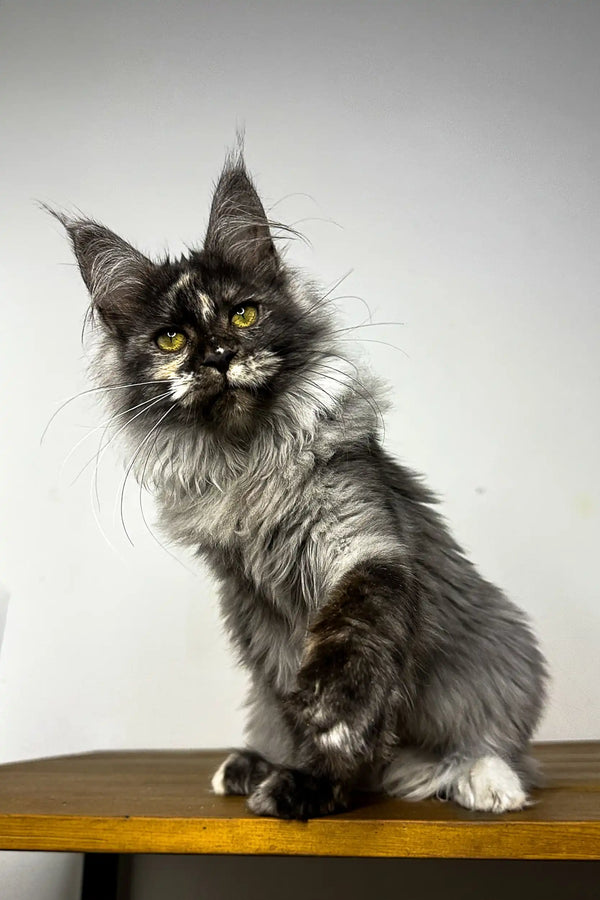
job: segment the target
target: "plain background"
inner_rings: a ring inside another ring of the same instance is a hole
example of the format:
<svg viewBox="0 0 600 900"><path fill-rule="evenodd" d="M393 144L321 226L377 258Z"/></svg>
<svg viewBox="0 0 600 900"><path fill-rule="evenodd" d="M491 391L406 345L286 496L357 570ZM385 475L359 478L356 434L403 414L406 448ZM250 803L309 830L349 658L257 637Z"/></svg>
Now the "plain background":
<svg viewBox="0 0 600 900"><path fill-rule="evenodd" d="M595 564L600 544L600 499L597 470L600 429L599 312L600 3L552 0L328 3L73 2L23 0L0 4L2 236L0 622L8 609L0 666L0 760L117 747L235 746L242 737L244 677L234 666L214 608L214 587L203 571L183 567L156 544L144 525L134 485L125 489L125 516L131 547L115 510L124 468L112 445L101 458L97 507L87 463L96 450L103 415L87 395L64 407L40 447L40 434L61 400L87 388L80 335L86 295L60 226L35 204L39 200L92 214L149 253L178 252L203 238L212 186L237 127L246 127L246 158L268 207L286 222L298 222L313 246L290 245L289 258L316 274L326 288L348 273L333 295L345 325L365 323L367 302L374 321L402 323L348 331L392 387L385 443L401 460L427 474L459 539L485 575L501 585L533 618L552 671L551 699L538 736L545 740L600 738L599 603ZM4 900L68 900L77 893L79 858L8 854L0 857L0 892ZM152 521L151 500L144 498L146 519Z"/></svg>

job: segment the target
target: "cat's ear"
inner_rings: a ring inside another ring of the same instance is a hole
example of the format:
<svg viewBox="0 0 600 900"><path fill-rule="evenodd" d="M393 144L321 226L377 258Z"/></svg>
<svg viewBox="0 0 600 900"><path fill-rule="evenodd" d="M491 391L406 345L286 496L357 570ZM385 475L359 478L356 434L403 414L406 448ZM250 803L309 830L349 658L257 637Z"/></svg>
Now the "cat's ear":
<svg viewBox="0 0 600 900"><path fill-rule="evenodd" d="M216 187L213 198L204 247L205 251L211 253L251 274L261 277L273 277L279 269L279 259L275 249L264 207L247 172L241 154L227 161Z"/></svg>
<svg viewBox="0 0 600 900"><path fill-rule="evenodd" d="M132 321L143 293L151 279L155 265L145 256L109 229L91 220L81 219L72 219L50 210L62 223L69 235L82 277L90 294L93 309L97 310L108 328L118 330Z"/></svg>

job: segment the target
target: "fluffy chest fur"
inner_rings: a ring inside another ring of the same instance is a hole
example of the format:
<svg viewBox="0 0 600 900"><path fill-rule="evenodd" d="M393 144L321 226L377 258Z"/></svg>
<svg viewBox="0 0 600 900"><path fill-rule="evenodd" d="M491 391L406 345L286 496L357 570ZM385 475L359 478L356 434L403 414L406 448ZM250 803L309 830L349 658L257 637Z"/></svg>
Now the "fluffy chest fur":
<svg viewBox="0 0 600 900"><path fill-rule="evenodd" d="M153 477L157 485L162 527L170 537L200 553L209 563L221 582L220 598L225 621L243 662L283 693L291 689L302 654L308 625L339 579L361 560L381 551L398 555L403 551L394 523L375 484L359 477L349 449L333 452L331 430L339 425L324 422L307 447L293 437L279 444L277 453L268 456L257 447L249 447L242 467L237 471L234 465L201 448L187 448L189 476L183 475L184 466L159 463L176 453L186 459L186 449L180 444L158 449Z"/></svg>
<svg viewBox="0 0 600 900"><path fill-rule="evenodd" d="M186 481L181 464L176 466L176 474L170 474L169 465L162 465L158 493L163 527L172 539L203 552L221 551L250 583L284 608L293 600L315 609L344 570L363 555L372 538L393 539L392 523L375 492L359 480L345 453L332 453L326 441L318 440L309 450L293 442L267 460L249 451L243 470L226 472L225 466L208 466L206 458L197 460L197 467ZM160 449L156 460L165 458Z"/></svg>

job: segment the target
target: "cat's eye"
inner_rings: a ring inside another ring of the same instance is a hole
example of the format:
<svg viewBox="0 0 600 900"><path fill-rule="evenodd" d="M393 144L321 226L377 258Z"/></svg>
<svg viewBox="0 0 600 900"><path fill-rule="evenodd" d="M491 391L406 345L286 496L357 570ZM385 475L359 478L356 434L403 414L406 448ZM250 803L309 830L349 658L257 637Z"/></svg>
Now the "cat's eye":
<svg viewBox="0 0 600 900"><path fill-rule="evenodd" d="M162 331L156 338L156 343L159 349L164 352L178 352L183 349L187 342L187 338L184 334L173 329Z"/></svg>
<svg viewBox="0 0 600 900"><path fill-rule="evenodd" d="M252 304L243 304L234 309L231 316L231 323L235 326L241 328L246 328L252 325L256 322L258 315L258 310L256 306Z"/></svg>

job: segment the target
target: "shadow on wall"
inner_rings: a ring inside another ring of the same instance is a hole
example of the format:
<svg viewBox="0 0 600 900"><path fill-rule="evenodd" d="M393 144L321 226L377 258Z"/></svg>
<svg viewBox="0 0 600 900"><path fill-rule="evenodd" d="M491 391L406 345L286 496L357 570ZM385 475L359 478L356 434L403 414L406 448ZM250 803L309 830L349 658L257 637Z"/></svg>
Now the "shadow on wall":
<svg viewBox="0 0 600 900"><path fill-rule="evenodd" d="M538 861L419 860L287 858L148 856L134 857L131 900L198 900L209 897L213 900L335 900L363 900L368 897L384 900L440 900L504 900L507 896L514 900L595 900L598 896L598 871L594 862Z"/></svg>

